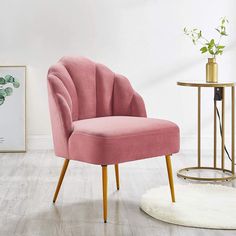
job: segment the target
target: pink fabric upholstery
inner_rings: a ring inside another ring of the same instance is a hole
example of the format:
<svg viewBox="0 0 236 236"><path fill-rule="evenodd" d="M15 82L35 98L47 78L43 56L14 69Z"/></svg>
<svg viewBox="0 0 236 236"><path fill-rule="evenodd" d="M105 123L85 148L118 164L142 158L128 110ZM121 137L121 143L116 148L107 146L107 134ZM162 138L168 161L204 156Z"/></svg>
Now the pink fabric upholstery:
<svg viewBox="0 0 236 236"><path fill-rule="evenodd" d="M167 121L146 118L146 112L143 100L133 89L127 79L121 75L116 74L103 65L91 61L85 58L77 57L64 57L55 65L49 68L48 77L49 104L55 154L58 156L70 159L80 160L85 162L97 164L110 164L174 153L179 151L179 128L174 124Z"/></svg>
<svg viewBox="0 0 236 236"><path fill-rule="evenodd" d="M69 155L71 159L80 160L80 161L103 165L112 164L152 157L175 153L179 151L179 129L175 124L169 121L156 119L138 117L122 116L109 116L107 117L93 118L74 122L74 130L69 139Z"/></svg>

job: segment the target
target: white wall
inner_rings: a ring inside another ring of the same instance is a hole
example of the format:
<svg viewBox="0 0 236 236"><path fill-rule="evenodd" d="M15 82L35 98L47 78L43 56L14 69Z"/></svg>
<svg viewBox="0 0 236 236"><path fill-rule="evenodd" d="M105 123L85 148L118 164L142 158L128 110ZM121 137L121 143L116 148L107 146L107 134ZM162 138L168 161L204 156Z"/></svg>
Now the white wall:
<svg viewBox="0 0 236 236"><path fill-rule="evenodd" d="M183 34L182 30L184 26L196 26L210 33L218 25L218 21L221 16L227 16L230 21L230 35L226 42L228 46L224 55L218 59L220 69L219 74L219 79L236 80L236 18L235 14L236 4L235 0L109 0L1 0L0 5L1 12L0 17L0 64L26 64L28 68L27 93L27 114L28 134L33 143L40 139L46 146L48 136L51 132L50 128L47 97L46 79L47 69L64 55L82 55L103 63L115 71L123 74L128 77L133 85L145 100L149 116L170 119L178 123L181 128L183 147L194 147L193 139L196 129L196 100L197 90L192 88L184 88L176 86L176 80L199 79L205 79L205 66L206 60ZM203 136L207 139L212 133L212 99L210 91L206 89L203 93ZM231 109L227 104L227 110ZM229 113L226 118L230 118Z"/></svg>

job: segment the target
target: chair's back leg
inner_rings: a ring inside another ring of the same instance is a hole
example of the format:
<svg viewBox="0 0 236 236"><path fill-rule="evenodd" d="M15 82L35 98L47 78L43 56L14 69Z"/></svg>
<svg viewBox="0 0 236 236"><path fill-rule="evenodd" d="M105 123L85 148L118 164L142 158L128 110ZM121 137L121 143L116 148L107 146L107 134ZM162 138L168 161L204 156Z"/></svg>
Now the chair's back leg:
<svg viewBox="0 0 236 236"><path fill-rule="evenodd" d="M172 172L171 159L170 155L166 155L166 162L168 175L169 181L170 190L171 192L172 202L175 202L175 194L174 187L173 176Z"/></svg>
<svg viewBox="0 0 236 236"><path fill-rule="evenodd" d="M115 164L115 168L116 182L117 189L118 191L120 187L119 178L119 168L118 164Z"/></svg>
<svg viewBox="0 0 236 236"><path fill-rule="evenodd" d="M53 203L57 202L56 201L57 197L60 190L61 185L63 181L64 176L68 166L69 162L69 160L67 159L65 159L61 172L59 180L57 186L55 193L54 192Z"/></svg>

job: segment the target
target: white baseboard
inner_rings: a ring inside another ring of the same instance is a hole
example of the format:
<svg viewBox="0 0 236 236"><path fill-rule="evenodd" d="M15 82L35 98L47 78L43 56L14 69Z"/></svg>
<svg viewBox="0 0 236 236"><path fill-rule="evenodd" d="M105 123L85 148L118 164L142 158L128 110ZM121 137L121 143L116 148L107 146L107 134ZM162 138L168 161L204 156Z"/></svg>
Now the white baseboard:
<svg viewBox="0 0 236 236"><path fill-rule="evenodd" d="M27 140L27 150L44 150L53 149L53 145L52 136L50 135L30 135ZM196 150L197 150L197 137L191 136L184 136L186 137L181 137L181 151ZM202 150L213 150L213 137L202 137L201 140L201 146ZM231 145L231 141L230 137L226 137L225 142L226 146L230 151ZM221 140L219 136L218 139L217 147L220 151L221 147Z"/></svg>

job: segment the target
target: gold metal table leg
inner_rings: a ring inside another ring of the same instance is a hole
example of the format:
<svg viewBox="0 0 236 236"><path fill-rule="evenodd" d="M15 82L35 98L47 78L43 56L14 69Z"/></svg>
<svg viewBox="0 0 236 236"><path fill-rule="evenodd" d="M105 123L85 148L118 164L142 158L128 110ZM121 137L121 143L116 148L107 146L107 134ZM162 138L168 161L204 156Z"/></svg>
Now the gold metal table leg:
<svg viewBox="0 0 236 236"><path fill-rule="evenodd" d="M181 169L177 172L177 176L185 179L205 181L227 181L235 179L236 177L234 174L235 172L235 115L235 87L232 85L232 113L232 138L231 140L232 144L231 150L232 162L231 169L225 169L225 112L225 88L221 86L222 92L222 104L221 108L222 124L222 131L221 154L221 166L217 167L217 108L217 103L218 102L214 101L214 156L213 165L215 166L210 167L202 165L201 160L201 87L198 87L198 125L198 133L197 131L198 139L197 149L198 159L198 165L193 167L188 167ZM196 170L208 170L213 173L220 172L224 173L224 176L220 177L205 177L190 175L190 171L196 172Z"/></svg>
<svg viewBox="0 0 236 236"><path fill-rule="evenodd" d="M217 166L217 118L216 120L217 116L216 105L216 100L214 100L214 168L218 167Z"/></svg>
<svg viewBox="0 0 236 236"><path fill-rule="evenodd" d="M198 167L201 167L201 87L198 87Z"/></svg>
<svg viewBox="0 0 236 236"><path fill-rule="evenodd" d="M221 145L222 143L221 148L221 168L224 169L225 160L224 156L225 152L224 150L225 142L225 89L223 86L222 91L222 141Z"/></svg>
<svg viewBox="0 0 236 236"><path fill-rule="evenodd" d="M232 86L231 97L232 95L232 112L231 110L232 114L232 125L231 130L232 128L232 135L231 133L232 137L231 151L232 161L232 173L234 176L235 170L235 164L234 166L235 162L235 88L236 87Z"/></svg>

